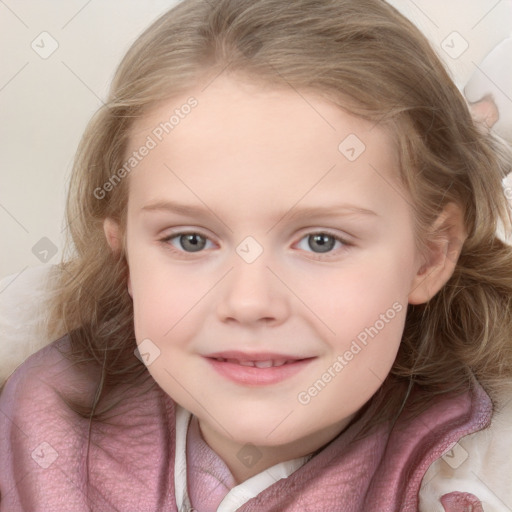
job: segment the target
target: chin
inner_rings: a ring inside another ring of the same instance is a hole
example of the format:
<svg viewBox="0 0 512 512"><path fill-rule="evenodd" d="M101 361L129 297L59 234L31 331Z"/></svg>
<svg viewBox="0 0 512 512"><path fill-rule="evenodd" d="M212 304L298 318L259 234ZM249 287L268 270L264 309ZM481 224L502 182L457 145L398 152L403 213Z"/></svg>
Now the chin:
<svg viewBox="0 0 512 512"><path fill-rule="evenodd" d="M285 420L288 410L285 415L281 414L278 418L259 415L259 417L248 417L242 422L240 418L230 425L229 431L236 443L243 444L249 443L258 446L275 447L282 446L296 442L315 433L317 429L307 430L307 426L302 423L296 421L292 422Z"/></svg>

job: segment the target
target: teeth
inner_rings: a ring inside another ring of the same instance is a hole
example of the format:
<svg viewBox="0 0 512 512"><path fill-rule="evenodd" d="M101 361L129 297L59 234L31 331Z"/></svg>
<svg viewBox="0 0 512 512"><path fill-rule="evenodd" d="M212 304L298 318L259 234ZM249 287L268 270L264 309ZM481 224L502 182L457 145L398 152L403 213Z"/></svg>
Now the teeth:
<svg viewBox="0 0 512 512"><path fill-rule="evenodd" d="M261 361L239 360L230 358L228 359L219 357L215 359L220 362L225 362L233 364L237 364L242 366L251 367L265 368L276 367L282 366L289 362L286 360L273 360Z"/></svg>
<svg viewBox="0 0 512 512"><path fill-rule="evenodd" d="M268 368L273 366L273 361L271 360L267 361L258 361L254 362L254 365L259 368Z"/></svg>
<svg viewBox="0 0 512 512"><path fill-rule="evenodd" d="M243 366L249 366L253 367L255 366L255 362L251 361L237 361L238 363L239 364Z"/></svg>

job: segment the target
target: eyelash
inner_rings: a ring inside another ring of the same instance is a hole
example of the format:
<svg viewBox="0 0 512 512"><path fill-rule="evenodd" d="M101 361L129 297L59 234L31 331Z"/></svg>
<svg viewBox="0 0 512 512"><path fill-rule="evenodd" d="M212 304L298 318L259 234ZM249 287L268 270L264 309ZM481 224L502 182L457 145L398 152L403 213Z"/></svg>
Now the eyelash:
<svg viewBox="0 0 512 512"><path fill-rule="evenodd" d="M328 230L319 230L307 233L301 237L298 243L314 235L325 235L333 238L335 242L339 242L343 245L337 249L333 249L324 253L311 251L304 251L315 255L315 259L328 259L334 255L337 255L340 250L343 251L347 250L354 245L352 244L338 235L336 235ZM182 249L178 249L170 243L173 239L177 239L182 236L191 235L198 235L203 238L212 243L209 237L198 231L183 231L174 233L159 240L164 244L166 248L172 252L181 256L184 255L193 255L202 253L205 249L190 252Z"/></svg>

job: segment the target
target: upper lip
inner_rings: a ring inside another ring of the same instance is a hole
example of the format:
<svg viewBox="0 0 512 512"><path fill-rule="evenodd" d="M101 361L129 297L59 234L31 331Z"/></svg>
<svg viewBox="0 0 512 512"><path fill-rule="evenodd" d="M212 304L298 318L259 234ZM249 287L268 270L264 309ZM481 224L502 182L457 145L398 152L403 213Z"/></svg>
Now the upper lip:
<svg viewBox="0 0 512 512"><path fill-rule="evenodd" d="M253 353L238 351L223 351L221 352L217 352L205 355L204 357L211 358L234 359L242 361L259 361L282 360L290 361L291 360L309 359L312 356L301 356L269 352L261 352Z"/></svg>

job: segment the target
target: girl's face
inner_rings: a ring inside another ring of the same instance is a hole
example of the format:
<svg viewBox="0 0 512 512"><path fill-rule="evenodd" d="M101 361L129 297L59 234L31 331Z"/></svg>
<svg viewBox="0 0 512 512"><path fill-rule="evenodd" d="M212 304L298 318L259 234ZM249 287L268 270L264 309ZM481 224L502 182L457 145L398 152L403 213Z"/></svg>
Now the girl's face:
<svg viewBox="0 0 512 512"><path fill-rule="evenodd" d="M383 383L395 359L404 326L407 304L421 279L422 260L415 247L412 209L397 180L398 164L392 139L382 127L351 116L319 97L288 90L266 89L221 76L205 88L164 103L134 126L128 156L131 160L126 242L130 273L129 290L134 302L135 332L142 357L156 381L173 399L198 417L204 438L220 453L243 454L246 442L257 446L260 454L270 450L280 461L312 452L336 436Z"/></svg>

